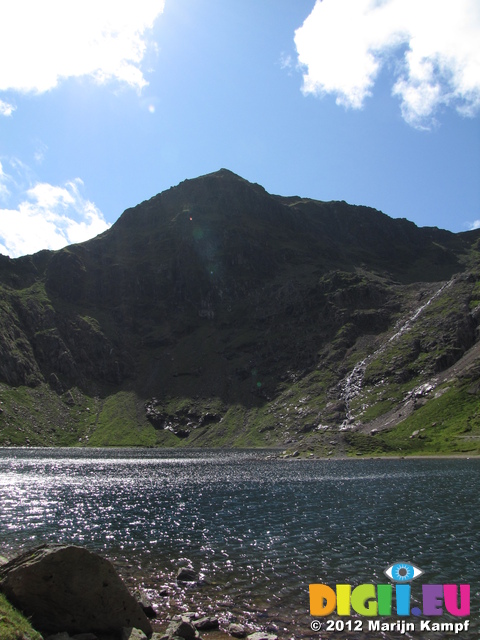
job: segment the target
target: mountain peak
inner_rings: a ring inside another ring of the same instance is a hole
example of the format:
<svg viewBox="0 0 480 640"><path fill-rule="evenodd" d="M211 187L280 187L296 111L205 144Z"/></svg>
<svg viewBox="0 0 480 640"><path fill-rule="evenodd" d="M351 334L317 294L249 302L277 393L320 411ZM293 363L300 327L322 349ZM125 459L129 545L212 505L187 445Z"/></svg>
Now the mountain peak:
<svg viewBox="0 0 480 640"><path fill-rule="evenodd" d="M178 187L187 183L215 182L213 183L217 185L222 185L239 184L250 185L256 188L259 188L265 191L261 186L255 183L252 183L246 179L230 170L222 167L221 169L193 178L181 182Z"/></svg>
<svg viewBox="0 0 480 640"><path fill-rule="evenodd" d="M209 176L213 177L226 178L231 178L244 180L245 179L228 169L224 168L222 168L218 170L205 175L205 177Z"/></svg>

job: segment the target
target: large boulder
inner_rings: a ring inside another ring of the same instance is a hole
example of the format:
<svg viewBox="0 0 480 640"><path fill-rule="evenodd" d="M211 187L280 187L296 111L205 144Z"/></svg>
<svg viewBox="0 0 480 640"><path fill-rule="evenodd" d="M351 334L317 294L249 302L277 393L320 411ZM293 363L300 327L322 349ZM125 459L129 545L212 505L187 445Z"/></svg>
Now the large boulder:
<svg viewBox="0 0 480 640"><path fill-rule="evenodd" d="M152 633L150 622L109 561L83 548L75 546L48 546L44 545L19 556L0 568L0 588L11 602L31 619L33 626L43 632L53 633L64 631L73 634L89 632L112 634L120 634L125 627L133 627L141 630L150 637Z"/></svg>

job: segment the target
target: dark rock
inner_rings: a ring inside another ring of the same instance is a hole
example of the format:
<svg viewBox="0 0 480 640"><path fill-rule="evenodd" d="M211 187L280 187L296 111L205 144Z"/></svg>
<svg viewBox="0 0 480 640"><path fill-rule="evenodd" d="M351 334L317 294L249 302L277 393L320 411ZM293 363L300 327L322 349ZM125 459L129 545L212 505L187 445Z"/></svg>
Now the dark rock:
<svg viewBox="0 0 480 640"><path fill-rule="evenodd" d="M204 426L207 425L218 422L220 421L222 416L218 414L210 412L207 412L200 418L199 423Z"/></svg>
<svg viewBox="0 0 480 640"><path fill-rule="evenodd" d="M129 627L122 630L121 640L147 640L147 637L144 632L138 629Z"/></svg>
<svg viewBox="0 0 480 640"><path fill-rule="evenodd" d="M197 630L204 631L211 630L219 628L219 622L217 618L213 617L206 616L194 621L193 625Z"/></svg>
<svg viewBox="0 0 480 640"><path fill-rule="evenodd" d="M70 406L74 406L75 404L75 400L70 390L64 394L64 399L66 404Z"/></svg>
<svg viewBox="0 0 480 640"><path fill-rule="evenodd" d="M51 373L49 377L49 383L51 388L59 394L62 394L64 390L62 385L58 377L55 373Z"/></svg>
<svg viewBox="0 0 480 640"><path fill-rule="evenodd" d="M146 616L151 619L156 618L156 612L151 602L148 597L143 591L138 591L134 594L137 601L140 605Z"/></svg>
<svg viewBox="0 0 480 640"><path fill-rule="evenodd" d="M172 621L168 627L166 631L166 638L172 638L177 637L182 638L185 640L194 640L198 637L198 633L195 628L191 623L184 620L179 621Z"/></svg>
<svg viewBox="0 0 480 640"><path fill-rule="evenodd" d="M83 548L74 546L45 546L24 553L0 568L0 588L12 603L31 619L33 626L43 632L54 633L66 631L70 634L77 634L86 632L120 634L124 627L136 627L151 636L152 630L148 620L141 608L124 584L109 561Z"/></svg>
<svg viewBox="0 0 480 640"><path fill-rule="evenodd" d="M275 633L278 631L278 627L273 623L270 623L266 628L267 633Z"/></svg>
<svg viewBox="0 0 480 640"><path fill-rule="evenodd" d="M228 633L232 636L236 638L245 638L247 634L245 629L243 625L236 623L231 623L228 628Z"/></svg>
<svg viewBox="0 0 480 640"><path fill-rule="evenodd" d="M195 582L198 580L198 576L196 572L192 569L188 567L180 567L177 573L177 582Z"/></svg>
<svg viewBox="0 0 480 640"><path fill-rule="evenodd" d="M174 432L176 436L183 439L183 438L187 438L190 434L190 430L186 429L174 429Z"/></svg>
<svg viewBox="0 0 480 640"><path fill-rule="evenodd" d="M158 402L156 398L151 398L153 399L145 403L145 414L147 418L152 424L154 427L159 429L164 427L166 423L166 418L164 414L156 408L158 406Z"/></svg>
<svg viewBox="0 0 480 640"><path fill-rule="evenodd" d="M183 613L177 616L179 617L175 617L172 619L179 620L185 620L185 619L190 622L193 620L199 620L199 619L204 616L201 615L197 612L190 611L188 612L181 612Z"/></svg>

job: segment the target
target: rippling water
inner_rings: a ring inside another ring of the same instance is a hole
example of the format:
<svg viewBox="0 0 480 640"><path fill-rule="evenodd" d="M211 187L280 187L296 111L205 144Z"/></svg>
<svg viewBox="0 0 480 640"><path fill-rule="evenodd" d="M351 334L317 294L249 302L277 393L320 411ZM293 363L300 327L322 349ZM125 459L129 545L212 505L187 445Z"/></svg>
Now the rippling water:
<svg viewBox="0 0 480 640"><path fill-rule="evenodd" d="M118 561L132 581L143 582L163 614L196 606L261 627L276 626L283 637L311 636L307 585L312 582L361 584L386 582L383 570L397 560L408 559L424 571L423 583L470 583L472 587L472 623L478 620L478 580L480 561L480 513L478 507L480 460L274 460L264 452L189 451L117 449L0 449L0 552L8 555L43 542L66 542L84 545ZM177 566L191 563L205 579L205 586L185 592L175 588L174 577ZM348 634L329 634L314 637L345 638ZM378 634L352 637L382 637Z"/></svg>

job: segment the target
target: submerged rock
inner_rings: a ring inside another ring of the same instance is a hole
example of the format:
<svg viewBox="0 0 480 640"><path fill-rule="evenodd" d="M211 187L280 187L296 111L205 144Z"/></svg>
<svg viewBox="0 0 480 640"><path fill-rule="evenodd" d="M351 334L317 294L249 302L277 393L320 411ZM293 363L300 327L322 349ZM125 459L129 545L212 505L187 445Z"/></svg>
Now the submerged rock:
<svg viewBox="0 0 480 640"><path fill-rule="evenodd" d="M198 580L198 576L196 572L192 568L186 567L180 567L177 573L177 582L195 582Z"/></svg>
<svg viewBox="0 0 480 640"><path fill-rule="evenodd" d="M194 640L199 637L198 632L193 625L185 620L181 620L179 621L172 621L168 627L164 636L163 635L163 640L169 640L173 638L182 638L185 640Z"/></svg>
<svg viewBox="0 0 480 640"><path fill-rule="evenodd" d="M148 618L151 619L155 619L157 614L153 606L146 593L138 589L134 594L137 601Z"/></svg>
<svg viewBox="0 0 480 640"><path fill-rule="evenodd" d="M71 635L89 632L94 633L121 634L124 627L138 628L150 637L152 632L151 625L141 608L118 575L111 562L83 548L75 546L50 546L44 545L21 555L0 568L0 588L11 602L31 619L33 626L41 631L49 633L67 632Z"/></svg>
<svg viewBox="0 0 480 640"><path fill-rule="evenodd" d="M232 636L236 638L245 638L247 634L247 633L244 626L240 624L236 623L230 623L229 627L228 628L228 633Z"/></svg>
<svg viewBox="0 0 480 640"><path fill-rule="evenodd" d="M193 625L197 630L204 631L211 630L219 628L219 622L217 618L212 616L206 616L194 621L193 620Z"/></svg>

